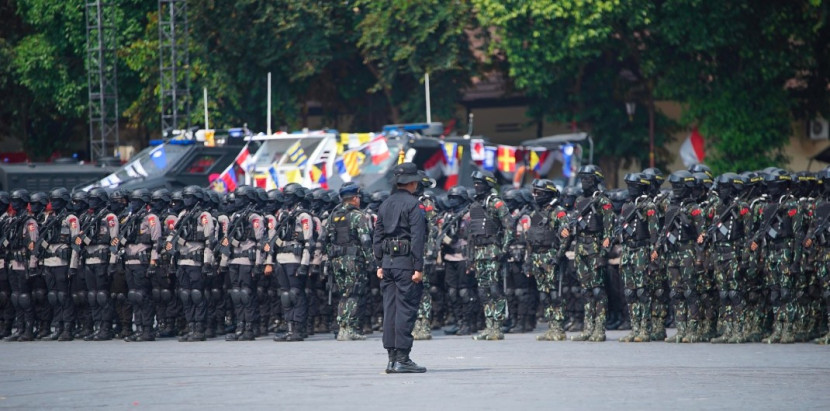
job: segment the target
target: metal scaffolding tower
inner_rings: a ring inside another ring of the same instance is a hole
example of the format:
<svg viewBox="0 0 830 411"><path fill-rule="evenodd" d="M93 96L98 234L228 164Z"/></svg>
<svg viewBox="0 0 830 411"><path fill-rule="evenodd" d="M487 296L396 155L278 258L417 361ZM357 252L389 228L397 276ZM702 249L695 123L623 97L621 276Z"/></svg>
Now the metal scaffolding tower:
<svg viewBox="0 0 830 411"><path fill-rule="evenodd" d="M116 61L117 33L115 25L115 6L100 0L86 2L86 36L88 88L90 145L90 158L94 160L113 155L119 143L117 77Z"/></svg>
<svg viewBox="0 0 830 411"><path fill-rule="evenodd" d="M168 138L172 138L172 131L189 127L190 111L189 78L188 72L189 66L187 12L187 0L159 0L160 79L161 126L163 135Z"/></svg>

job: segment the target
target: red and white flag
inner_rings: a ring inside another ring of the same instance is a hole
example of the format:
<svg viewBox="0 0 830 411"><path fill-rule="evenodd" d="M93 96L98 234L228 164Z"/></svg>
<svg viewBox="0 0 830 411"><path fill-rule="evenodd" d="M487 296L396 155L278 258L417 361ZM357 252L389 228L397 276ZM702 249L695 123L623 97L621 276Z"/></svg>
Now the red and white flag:
<svg viewBox="0 0 830 411"><path fill-rule="evenodd" d="M685 167L688 167L692 165L701 163L705 160L704 139L695 127L681 146L679 152Z"/></svg>
<svg viewBox="0 0 830 411"><path fill-rule="evenodd" d="M485 156L484 141L481 139L470 139L471 153L471 160L477 162L485 160Z"/></svg>
<svg viewBox="0 0 830 411"><path fill-rule="evenodd" d="M247 173L249 170L249 166L253 161L253 157L250 152L247 143L240 152L235 161L243 171Z"/></svg>
<svg viewBox="0 0 830 411"><path fill-rule="evenodd" d="M376 138L369 143L369 152L371 156L372 163L376 165L381 163L390 157L390 153L387 142L386 138L381 136L381 137Z"/></svg>

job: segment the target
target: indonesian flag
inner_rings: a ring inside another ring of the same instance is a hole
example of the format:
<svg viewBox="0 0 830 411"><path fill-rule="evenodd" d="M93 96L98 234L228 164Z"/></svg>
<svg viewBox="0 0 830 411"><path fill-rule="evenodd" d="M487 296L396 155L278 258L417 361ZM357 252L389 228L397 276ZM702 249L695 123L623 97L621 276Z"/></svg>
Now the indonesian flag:
<svg viewBox="0 0 830 411"><path fill-rule="evenodd" d="M697 130L697 128L693 128L690 134L681 146L679 152L682 160L685 166L689 167L695 164L700 164L705 160L704 143L704 139Z"/></svg>
<svg viewBox="0 0 830 411"><path fill-rule="evenodd" d="M237 157L235 161L243 171L247 173L250 165L252 163L253 159L248 148L248 145L246 144L241 151Z"/></svg>
<svg viewBox="0 0 830 411"><path fill-rule="evenodd" d="M369 152L371 156L372 162L374 165L378 165L390 157L390 153L388 148L387 141L385 137L378 137L370 142L369 147Z"/></svg>

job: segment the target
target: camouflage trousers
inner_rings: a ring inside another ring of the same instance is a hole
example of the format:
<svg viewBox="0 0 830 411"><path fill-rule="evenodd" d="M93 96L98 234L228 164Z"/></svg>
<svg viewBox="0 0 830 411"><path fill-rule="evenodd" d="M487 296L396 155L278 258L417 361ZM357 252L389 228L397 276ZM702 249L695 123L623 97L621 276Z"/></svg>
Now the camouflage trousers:
<svg viewBox="0 0 830 411"><path fill-rule="evenodd" d="M823 300L828 323L830 323L830 247L818 246L815 257L817 264L816 278L821 288L821 295Z"/></svg>
<svg viewBox="0 0 830 411"><path fill-rule="evenodd" d="M491 245L486 247L476 247L476 258L473 262L478 289L479 297L484 309L485 317L500 322L504 321L507 317L507 301L503 291L501 275L501 264L499 260L496 256L495 247ZM485 250L490 248L494 250Z"/></svg>
<svg viewBox="0 0 830 411"><path fill-rule="evenodd" d="M340 292L341 296L338 306L337 319L338 324L342 327L346 327L357 328L360 320L360 310L359 299L366 293L367 281L363 273L367 272L366 265L363 261L351 256L344 256L331 259L331 267L333 271L336 284Z"/></svg>
<svg viewBox="0 0 830 411"><path fill-rule="evenodd" d="M575 257L575 265L577 277L585 299L585 306L584 323L597 322L604 325L608 306L608 298L604 283L606 266L605 261L600 252L600 239L595 237L578 236Z"/></svg>
<svg viewBox="0 0 830 411"><path fill-rule="evenodd" d="M428 292L424 292L422 295L417 314L417 319L422 320L431 321L432 315L432 295ZM425 290L429 290L431 286L430 278L435 275L435 263L430 264L425 264L423 273L423 285Z"/></svg>
<svg viewBox="0 0 830 411"><path fill-rule="evenodd" d="M695 260L693 247L689 245L677 249L668 251L665 256L666 257L671 301L675 314L676 321L685 322L691 320L698 320L701 318L699 310L699 301L697 277L697 271L695 267Z"/></svg>
<svg viewBox="0 0 830 411"><path fill-rule="evenodd" d="M741 278L739 251L735 244L729 243L718 243L714 249L716 257L714 277L720 303L718 313L719 322L724 321L743 321L744 317L743 311L744 305L744 290L741 285L744 281Z"/></svg>
<svg viewBox="0 0 830 411"><path fill-rule="evenodd" d="M794 296L795 276L792 270L793 266L792 240L786 240L781 242L769 244L765 254L764 269L765 288L770 291L770 302L772 306L772 314L775 321L788 323L795 320L796 308Z"/></svg>
<svg viewBox="0 0 830 411"><path fill-rule="evenodd" d="M549 322L555 322L561 324L564 320L564 309L565 301L562 295L562 288L560 267L555 264L556 256L556 252L552 250L541 253L532 253L528 256L529 272L527 274L535 277L539 293L540 303L542 307L545 320Z"/></svg>
<svg viewBox="0 0 830 411"><path fill-rule="evenodd" d="M650 251L650 247L629 247L624 244L622 249L620 265L620 269L622 277L625 298L629 308L630 319L632 323L637 322L642 323L651 317L651 293L649 281Z"/></svg>

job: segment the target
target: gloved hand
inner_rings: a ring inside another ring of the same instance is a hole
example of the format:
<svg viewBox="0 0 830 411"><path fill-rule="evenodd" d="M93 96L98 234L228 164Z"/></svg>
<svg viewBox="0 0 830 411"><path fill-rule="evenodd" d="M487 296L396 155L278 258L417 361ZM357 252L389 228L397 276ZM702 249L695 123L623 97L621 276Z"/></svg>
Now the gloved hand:
<svg viewBox="0 0 830 411"><path fill-rule="evenodd" d="M155 264L150 264L148 267L146 272L147 276L148 277L153 276L157 273L157 269L159 267Z"/></svg>
<svg viewBox="0 0 830 411"><path fill-rule="evenodd" d="M300 265L296 272L296 275L299 276L307 276L309 271L309 266L307 265Z"/></svg>
<svg viewBox="0 0 830 411"><path fill-rule="evenodd" d="M213 265L211 264L203 264L201 268L201 272L206 276L212 276L216 274L216 270L215 270Z"/></svg>

